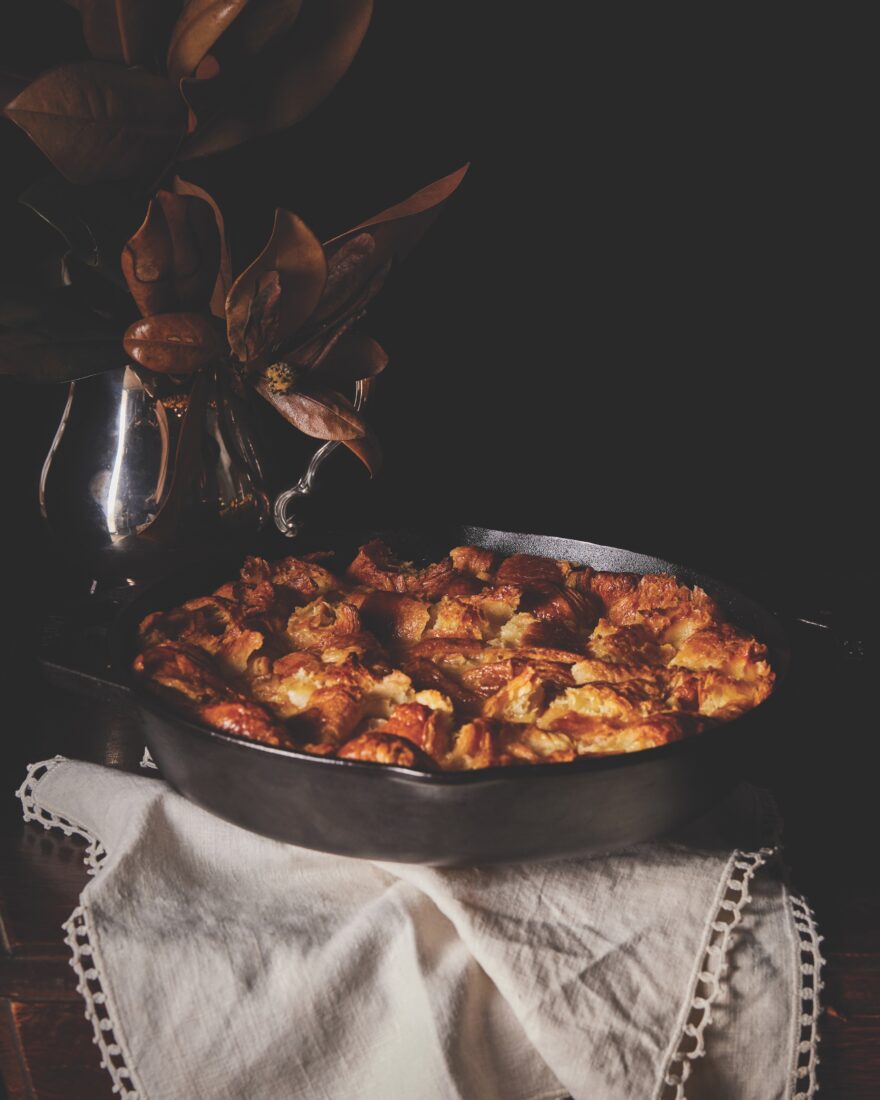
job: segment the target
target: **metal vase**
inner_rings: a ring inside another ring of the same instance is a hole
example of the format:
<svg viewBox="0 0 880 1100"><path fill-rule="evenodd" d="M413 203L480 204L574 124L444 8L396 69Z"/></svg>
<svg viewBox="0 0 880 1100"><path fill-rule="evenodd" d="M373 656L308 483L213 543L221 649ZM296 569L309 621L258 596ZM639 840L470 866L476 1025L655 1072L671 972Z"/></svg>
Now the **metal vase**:
<svg viewBox="0 0 880 1100"><path fill-rule="evenodd" d="M67 402L41 475L39 493L41 511L55 541L67 552L85 560L94 574L138 578L157 573L182 558L249 543L271 520L282 534L292 538L301 531L300 502L314 492L318 470L340 444L334 441L321 444L305 462L299 479L276 494L270 494L259 449L251 389L242 387L225 367L203 371L181 384L128 366L70 383ZM356 383L354 407L364 407L366 386Z"/></svg>
<svg viewBox="0 0 880 1100"><path fill-rule="evenodd" d="M225 370L209 370L183 386L145 376L129 366L70 383L67 403L41 474L39 493L41 511L56 541L93 564L135 576L138 564L187 549L214 547L258 533L270 516L270 502L251 424L248 395L239 391ZM194 407L185 442L181 447L181 430L196 387L200 387L198 409Z"/></svg>

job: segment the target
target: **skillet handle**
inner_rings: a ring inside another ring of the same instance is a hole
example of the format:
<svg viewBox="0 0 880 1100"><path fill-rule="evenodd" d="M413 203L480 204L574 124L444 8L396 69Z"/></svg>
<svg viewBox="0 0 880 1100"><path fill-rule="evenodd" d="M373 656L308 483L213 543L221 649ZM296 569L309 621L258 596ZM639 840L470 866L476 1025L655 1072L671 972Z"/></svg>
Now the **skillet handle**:
<svg viewBox="0 0 880 1100"><path fill-rule="evenodd" d="M132 695L121 669L114 667L113 654L119 643L114 637L114 626L121 611L137 592L131 585L121 585L98 591L94 585L91 594L74 596L47 617L43 624L39 656L39 662L44 682L61 690L103 702L128 701Z"/></svg>
<svg viewBox="0 0 880 1100"><path fill-rule="evenodd" d="M101 675L73 667L48 658L41 658L40 663L44 682L55 688L106 703L128 703L131 699L131 688L112 677L112 674Z"/></svg>
<svg viewBox="0 0 880 1100"><path fill-rule="evenodd" d="M864 609L843 606L830 609L813 607L807 604L795 602L777 611L777 617L787 624L793 641L800 641L810 649L817 648L837 660L859 663L877 657L880 648L866 621Z"/></svg>

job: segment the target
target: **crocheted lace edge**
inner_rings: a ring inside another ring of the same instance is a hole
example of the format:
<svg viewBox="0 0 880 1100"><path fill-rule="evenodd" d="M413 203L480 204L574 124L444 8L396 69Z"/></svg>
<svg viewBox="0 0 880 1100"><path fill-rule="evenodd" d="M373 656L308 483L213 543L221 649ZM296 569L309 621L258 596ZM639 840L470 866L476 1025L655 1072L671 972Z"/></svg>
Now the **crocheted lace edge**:
<svg viewBox="0 0 880 1100"><path fill-rule="evenodd" d="M734 933L751 898L748 888L757 871L779 852L777 848L762 848L752 852L735 851L729 861L717 911L709 930L709 938L694 984L682 1032L663 1079L669 1100L686 1100L685 1086L695 1060L705 1055L705 1033L712 1020L712 1008L721 993ZM101 1065L111 1076L114 1091L124 1100L142 1100L143 1094L137 1087L93 959L94 951L87 908L79 904L63 926L72 955L70 962L78 978L77 989L86 1003L85 1017L93 1024L94 1040L101 1053ZM793 1098L810 1100L818 1090L817 1076L820 1011L821 969L825 961L819 950L823 937L818 934L815 915L802 896L789 895L789 910L799 954L800 986L798 1026L791 1077ZM90 875L98 874L107 855L103 842L84 827L37 804L34 785L65 757L60 756L28 766L26 778L16 793L22 804L24 821L38 821L45 829L58 828L67 836L77 835L88 841L84 859ZM142 767L155 767L146 749Z"/></svg>
<svg viewBox="0 0 880 1100"><path fill-rule="evenodd" d="M92 1025L94 1034L93 1041L99 1048L102 1068L106 1069L111 1078L113 1091L124 1100L145 1100L145 1096L130 1067L131 1060L114 1017L112 1006L103 987L97 965L97 954L87 905L79 904L62 927L65 932L65 942L71 950L70 964L77 976L77 989L85 1003L85 1017ZM51 759L28 765L25 780L16 792L22 806L24 821L36 821L46 829L58 828L66 836L76 835L87 841L84 861L90 876L99 873L108 854L100 839L83 826L41 806L36 799L35 786L52 769L65 760L62 755Z"/></svg>
<svg viewBox="0 0 880 1100"><path fill-rule="evenodd" d="M819 1019L821 1012L822 968L825 962L820 946L824 937L819 935L814 911L810 908L803 896L789 894L789 913L794 933L801 979L800 984L799 1015L796 1021L796 1029L793 1064L791 1071L792 1096L800 1100L810 1100L818 1091L817 1068L820 1062L818 1047L821 1037L819 1033Z"/></svg>
<svg viewBox="0 0 880 1100"><path fill-rule="evenodd" d="M695 1061L706 1054L705 1034L712 1021L712 1009L721 994L735 931L751 898L749 886L758 870L779 854L780 848L769 847L750 852L736 850L731 857L720 893L720 902L708 934L708 942L695 978L682 1032L668 1065L661 1089L661 1100L686 1100L687 1081ZM823 938L818 934L815 915L801 896L788 894L788 909L799 953L800 988L793 1064L790 1074L790 1095L793 1100L810 1100L818 1090L817 1078L820 1004L822 958L819 947Z"/></svg>

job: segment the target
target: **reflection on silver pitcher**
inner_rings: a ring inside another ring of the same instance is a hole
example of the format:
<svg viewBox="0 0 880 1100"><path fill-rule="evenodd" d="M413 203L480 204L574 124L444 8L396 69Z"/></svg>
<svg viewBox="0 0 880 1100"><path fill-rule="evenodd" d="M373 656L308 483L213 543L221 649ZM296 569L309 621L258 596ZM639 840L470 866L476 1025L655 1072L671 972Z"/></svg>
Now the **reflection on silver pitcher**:
<svg viewBox="0 0 880 1100"><path fill-rule="evenodd" d="M181 429L194 387L171 386L164 380L154 387L129 366L71 383L67 403L40 478L40 506L53 535L71 549L87 554L141 555L152 548L221 542L228 537L258 532L271 514L261 462L255 448L247 401L224 371L208 371L196 385L203 387L203 406L189 428L193 435L181 449ZM188 450L191 475L182 469L182 450ZM172 495L178 497L170 521L167 512Z"/></svg>
<svg viewBox="0 0 880 1100"><path fill-rule="evenodd" d="M251 389L241 389L226 369L204 371L179 386L165 376L148 375L129 366L70 383L67 402L40 478L40 507L52 534L65 549L111 569L131 574L152 559L186 549L218 549L258 533L273 515L277 528L288 537L299 532L298 501L314 492L317 470L340 445L333 440L316 448L298 481L270 500L255 431ZM359 410L366 400L364 383L357 382L354 403ZM186 413L192 401L194 414L181 438Z"/></svg>

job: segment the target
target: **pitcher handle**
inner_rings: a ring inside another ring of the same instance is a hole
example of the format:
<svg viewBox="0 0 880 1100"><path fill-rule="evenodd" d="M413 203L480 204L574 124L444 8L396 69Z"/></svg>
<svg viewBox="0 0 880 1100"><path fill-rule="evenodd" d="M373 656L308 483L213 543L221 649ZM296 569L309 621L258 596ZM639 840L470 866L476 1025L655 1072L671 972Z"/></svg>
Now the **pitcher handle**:
<svg viewBox="0 0 880 1100"><path fill-rule="evenodd" d="M296 501L312 494L315 490L315 479L320 468L329 457L339 446L339 441L332 440L326 442L315 451L302 477L291 487L282 491L276 496L273 507L274 520L278 529L284 536L292 538L297 536L303 528L303 521L295 515ZM355 383L354 408L359 411L365 406L367 397L367 388L362 380Z"/></svg>

